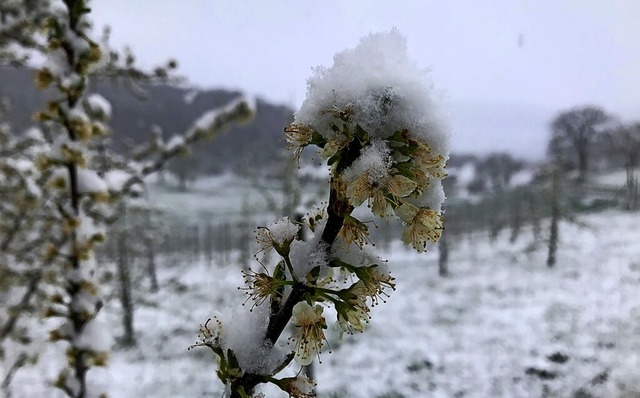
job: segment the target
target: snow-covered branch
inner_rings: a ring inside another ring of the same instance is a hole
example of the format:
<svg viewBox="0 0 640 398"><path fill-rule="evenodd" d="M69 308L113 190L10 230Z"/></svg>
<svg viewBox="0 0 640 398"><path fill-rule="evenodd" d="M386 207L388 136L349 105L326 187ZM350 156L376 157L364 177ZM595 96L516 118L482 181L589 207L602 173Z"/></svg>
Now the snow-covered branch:
<svg viewBox="0 0 640 398"><path fill-rule="evenodd" d="M169 73L177 65L172 61L148 73L137 68L133 54L126 52L122 55L91 39L91 24L88 18L87 0L33 1L38 7L38 18L8 6L21 1L0 5L0 48L14 50L7 43L42 51L45 59L36 71L35 84L39 89L52 88L55 93L36 117L43 130L14 137L6 125L0 125L0 190L3 194L0 203L0 274L19 281L17 291L27 285L18 306L12 307L18 312L36 294L41 294L39 284L46 281L48 300L43 312L46 317L59 319L59 324L50 332L50 341L67 344L66 364L53 384L70 397L99 396L103 391L94 391L86 377L92 367L105 365L111 343L109 332L102 326L98 315L102 306L94 248L105 239L107 230L118 217L119 202L136 192L137 183L147 175L160 169L172 158L188 150L189 146L203 139L212 138L231 124L248 119L255 112L251 102L241 98L223 108L207 112L187 131L165 142L158 140L137 151L135 161L112 152L108 146L109 125L112 109L108 101L98 94L89 92L89 78L102 77L147 83L171 80ZM13 330L18 318L1 314L3 339ZM6 32L15 32L22 20L30 24L19 32L34 41L31 45Z"/></svg>
<svg viewBox="0 0 640 398"><path fill-rule="evenodd" d="M441 238L443 220L441 207L444 197L441 181L446 175L444 169L448 153L448 132L439 115L436 98L423 73L408 59L405 40L396 30L365 37L357 47L337 54L331 69L319 68L309 81L307 97L293 123L285 129L285 137L296 158L309 145L317 146L330 169L330 192L327 207L320 212L311 212L304 217L304 223L314 234L308 241L301 241L298 232L301 226L285 218L257 230L256 238L263 251L275 251L281 259L275 266L261 264L262 270L245 272L246 292L254 302L251 313L238 311L219 315L201 327L200 341L196 345L211 348L218 360L218 376L227 385L227 395L233 398L261 396L254 388L261 383L272 383L293 397L303 398L315 396L313 382L303 377L277 379L277 374L294 360L300 365L308 365L318 358L326 343L324 309L328 307L335 309L337 325L345 333L363 332L370 319L370 307L385 301L396 285L384 262L369 250L368 226L354 215L354 209L366 203L374 215L390 220L394 217L404 224L403 241L419 252L427 250ZM288 324L293 324L294 334L283 338L283 332ZM295 342L293 350L287 345L287 341Z"/></svg>
<svg viewBox="0 0 640 398"><path fill-rule="evenodd" d="M189 150L190 146L197 142L207 139L212 139L231 125L244 122L251 118L255 111L255 106L251 100L241 97L224 107L208 111L195 121L192 127L183 134L174 136L166 142L157 134L152 141L134 149L135 158L138 162L135 175L125 181L121 188L126 193L134 183L141 182L144 177L160 170L172 159Z"/></svg>

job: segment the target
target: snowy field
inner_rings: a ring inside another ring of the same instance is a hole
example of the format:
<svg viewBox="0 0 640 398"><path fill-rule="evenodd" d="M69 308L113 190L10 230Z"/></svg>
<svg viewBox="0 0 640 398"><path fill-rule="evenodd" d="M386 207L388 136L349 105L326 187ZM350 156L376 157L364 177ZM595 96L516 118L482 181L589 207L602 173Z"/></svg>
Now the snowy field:
<svg viewBox="0 0 640 398"><path fill-rule="evenodd" d="M274 211L268 207L267 200L273 201L275 205L280 206L285 202L283 182L257 178L253 179L239 176L230 173L212 177L201 178L192 183L187 191L181 191L176 188L162 187L156 183L154 178L148 178L148 197L153 204L164 210L168 223L183 224L227 222L236 222L248 218L242 207L247 206L251 209L250 218L264 219L269 223L273 222L276 218L262 215ZM301 192L300 203L305 204L316 203L328 196L326 180L329 178L321 173L328 173L325 167L309 168L298 171L298 175L307 175L314 171L314 179L304 185L296 186ZM147 203L144 197L137 201L142 207ZM177 186L175 182L170 181L169 185ZM228 198L239 198L232 201Z"/></svg>
<svg viewBox="0 0 640 398"><path fill-rule="evenodd" d="M450 278L437 277L437 250L420 256L396 244L381 255L389 259L398 285L388 302L373 309L371 324L363 335L339 337L332 326L328 335L333 352L321 354L322 364L316 367L320 397L388 398L415 397L587 397L620 398L640 397L640 234L638 214L613 212L582 217L587 227L562 224L558 265L554 270L545 267L546 247L531 248L532 234L524 232L514 246L509 243L506 231L493 245L484 233L451 242ZM109 385L110 397L220 397L221 387L214 374L214 362L208 349L186 350L196 339L198 325L216 310L245 299L236 287L242 282L238 267L201 263L176 269L167 260L160 271L161 289L155 295L144 293L136 314L137 348L124 350L115 345L108 370L95 371L89 378ZM42 349L39 365L19 371L13 383L15 398L60 396L45 384L57 374L62 345ZM118 303L114 298L108 302L102 316L117 335L121 333ZM268 389L266 397L281 397L279 393ZM143 284L137 290L147 291ZM49 328L41 326L42 334Z"/></svg>

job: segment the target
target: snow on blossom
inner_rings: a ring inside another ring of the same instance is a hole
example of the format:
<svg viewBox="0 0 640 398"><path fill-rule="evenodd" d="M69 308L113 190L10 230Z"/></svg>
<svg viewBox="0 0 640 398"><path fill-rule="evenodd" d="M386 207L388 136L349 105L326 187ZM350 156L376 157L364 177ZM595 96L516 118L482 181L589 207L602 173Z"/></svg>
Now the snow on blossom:
<svg viewBox="0 0 640 398"><path fill-rule="evenodd" d="M357 267L373 265L374 264L381 264L385 262L380 256L376 255L374 249L370 247L355 248L347 243L342 239L338 239L331 248L331 258L337 258L349 264Z"/></svg>
<svg viewBox="0 0 640 398"><path fill-rule="evenodd" d="M377 139L372 141L370 145L365 148L360 155L344 173L344 177L349 183L366 173L369 184L377 184L389 175L389 169L391 165L390 150L383 140Z"/></svg>
<svg viewBox="0 0 640 398"><path fill-rule="evenodd" d="M270 236L274 243L281 245L288 241L293 240L299 230L299 226L291 222L288 217L285 217L267 226Z"/></svg>
<svg viewBox="0 0 640 398"><path fill-rule="evenodd" d="M422 194L422 195L416 198L407 198L406 201L420 207L427 207L437 212L441 211L442 204L446 198L444 190L442 185L442 181L437 179L432 179L429 186Z"/></svg>
<svg viewBox="0 0 640 398"><path fill-rule="evenodd" d="M80 284L86 281L91 281L94 279L97 266L95 256L90 256L89 258L81 262L82 266L81 267L70 270L67 279L70 281Z"/></svg>
<svg viewBox="0 0 640 398"><path fill-rule="evenodd" d="M233 350L241 369L248 372L260 374L267 374L279 364L284 356L281 350L277 349L265 338L268 324L269 305L255 305L250 312L245 307L237 306L224 312L217 317L221 323L221 347Z"/></svg>
<svg viewBox="0 0 640 398"><path fill-rule="evenodd" d="M86 102L90 112L101 115L106 119L110 118L112 114L112 108L110 103L104 97L97 93L93 93L86 98Z"/></svg>
<svg viewBox="0 0 640 398"><path fill-rule="evenodd" d="M48 152L47 153L47 157L52 160L63 162L65 162L71 159L78 161L86 158L87 157L86 153L87 151L84 145L79 142L70 140L68 136L64 134L60 134L55 136Z"/></svg>
<svg viewBox="0 0 640 398"><path fill-rule="evenodd" d="M391 31L371 34L363 38L355 48L345 50L335 55L332 68L317 67L308 82L307 97L300 109L296 114L294 123L312 127L326 138L330 138L335 134L331 128L334 118L330 111L350 109L352 121L366 130L372 137L387 138L399 130L407 129L418 138L424 139L437 154L448 155L448 130L438 105L440 94L435 91L424 70L422 70L409 58L406 40L396 28Z"/></svg>
<svg viewBox="0 0 640 398"><path fill-rule="evenodd" d="M76 230L76 237L79 243L83 244L92 240L98 236L104 236L106 232L106 229L104 225L100 225L94 218L87 214L81 208L78 218L79 224Z"/></svg>
<svg viewBox="0 0 640 398"><path fill-rule="evenodd" d="M294 241L291 245L291 249L290 256L296 278L301 279L307 276L314 268L319 267L322 269L326 267L328 263L327 252L327 245L321 242L312 242Z"/></svg>
<svg viewBox="0 0 640 398"><path fill-rule="evenodd" d="M328 267L328 250L326 244L321 241L321 232L318 232L308 237L307 241L293 241L291 245L290 256L296 278L301 279L306 277L313 268L320 267L321 272ZM323 231L327 220L320 220L317 224L315 231Z"/></svg>

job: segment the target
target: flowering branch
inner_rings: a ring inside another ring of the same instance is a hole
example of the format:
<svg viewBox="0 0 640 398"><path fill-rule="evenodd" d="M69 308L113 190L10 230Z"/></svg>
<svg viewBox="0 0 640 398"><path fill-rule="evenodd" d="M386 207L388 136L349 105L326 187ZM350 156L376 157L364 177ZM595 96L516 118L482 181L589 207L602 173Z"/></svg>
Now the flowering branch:
<svg viewBox="0 0 640 398"><path fill-rule="evenodd" d="M0 201L0 231L8 227L11 232L0 240L3 263L6 249L9 265L19 267L36 266L40 272L26 300L38 292L38 284L42 281L52 285L44 315L61 320L49 335L51 342L65 342L67 363L53 384L70 397L105 396L91 387L87 377L91 367L105 366L111 342L107 329L100 324L98 315L102 305L93 248L104 240L107 227L118 218L118 203L127 196L132 195L145 176L160 169L172 158L188 150L189 145L206 138L211 138L231 124L248 119L253 113L253 105L242 97L226 107L205 113L187 132L175 136L167 142L159 140L138 151L135 162L114 154L106 146L112 107L101 95L88 93L90 77L130 78L148 82L168 79L167 72L176 67L173 61L149 74L136 69L133 56L128 52L122 63L117 53L101 46L90 38L90 28L88 0L66 0L54 2L36 0L30 3L38 6L38 19L20 31L24 35L33 35L34 44L42 42L42 46L19 44L32 50L42 50L44 61L35 74L35 85L41 89L53 87L55 94L35 117L44 130L33 133L34 140L14 139L0 129L0 143L9 142L11 146L2 145L0 152L11 151L7 160L0 160L0 182L10 182L9 188L20 188L11 193L16 199L15 203ZM25 18L29 17L0 6L0 46L7 36L3 36L6 19ZM0 263L0 274L11 268ZM17 239L25 234L30 239Z"/></svg>
<svg viewBox="0 0 640 398"><path fill-rule="evenodd" d="M448 154L446 130L436 115L435 104L422 74L407 58L405 39L394 30L387 33L375 34L363 39L357 48L337 54L332 69L319 69L309 81L309 93L293 124L284 129L285 137L295 158L299 158L303 149L311 145L317 146L330 169L330 192L327 207L317 214L308 214L303 220L315 235L308 241L299 240L299 226L285 218L258 230L257 239L263 251L275 250L281 259L276 266L261 273L247 272L245 276L247 295L256 302L252 307L253 317L243 313L219 317L213 330L204 325L197 346L206 346L213 350L218 361L218 376L226 386L226 396L234 398L258 397L255 387L261 383L272 383L295 398L314 397L314 383L303 377L277 379L276 375L294 359L301 366L311 364L324 348L327 323L323 313L325 307L333 307L337 314L337 324L344 333L363 332L370 319L370 307L385 301L391 290L395 290L395 282L380 259L368 251L368 227L354 215L354 209L366 202L373 214L389 220L394 216L404 224L403 241L421 253L441 237L443 220L440 207L444 197L440 180L446 176L444 169ZM282 334L289 323L295 328L293 334L283 342ZM294 349L287 348L289 342L294 343ZM354 282L344 289L347 280Z"/></svg>

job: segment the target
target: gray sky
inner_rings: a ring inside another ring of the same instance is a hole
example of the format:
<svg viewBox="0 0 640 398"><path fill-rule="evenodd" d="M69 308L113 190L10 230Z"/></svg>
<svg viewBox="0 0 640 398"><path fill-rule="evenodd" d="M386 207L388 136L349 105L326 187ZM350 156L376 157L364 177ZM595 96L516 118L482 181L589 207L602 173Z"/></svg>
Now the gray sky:
<svg viewBox="0 0 640 398"><path fill-rule="evenodd" d="M504 150L530 158L543 156L548 132L546 126L555 113L565 108L588 103L598 104L625 119L640 119L640 0L472 0L460 1L396 0L94 0L92 16L97 26L112 25L112 43L117 47L130 44L143 66L151 66L173 56L180 62L180 71L192 84L202 87L237 88L276 102L297 106L304 100L307 78L315 65L331 65L334 53L358 43L360 37L396 26L408 39L409 52L419 66L430 69L434 86L445 91L451 120L454 152Z"/></svg>

